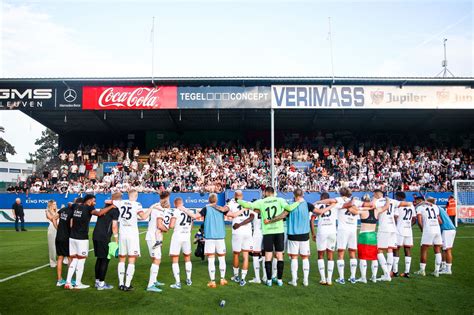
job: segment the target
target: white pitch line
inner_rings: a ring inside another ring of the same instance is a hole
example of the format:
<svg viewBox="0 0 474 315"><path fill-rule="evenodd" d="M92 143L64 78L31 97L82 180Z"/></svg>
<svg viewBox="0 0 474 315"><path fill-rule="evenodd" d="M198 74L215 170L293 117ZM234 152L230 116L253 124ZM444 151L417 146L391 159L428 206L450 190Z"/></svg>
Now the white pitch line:
<svg viewBox="0 0 474 315"><path fill-rule="evenodd" d="M39 266L29 270L13 275L3 279L0 279L0 283L6 282L7 281L21 276L27 274L44 268L50 266L50 264L44 264L46 265ZM143 234L147 232L148 231L143 231L138 234ZM93 251L93 247L92 249L89 249L89 252Z"/></svg>

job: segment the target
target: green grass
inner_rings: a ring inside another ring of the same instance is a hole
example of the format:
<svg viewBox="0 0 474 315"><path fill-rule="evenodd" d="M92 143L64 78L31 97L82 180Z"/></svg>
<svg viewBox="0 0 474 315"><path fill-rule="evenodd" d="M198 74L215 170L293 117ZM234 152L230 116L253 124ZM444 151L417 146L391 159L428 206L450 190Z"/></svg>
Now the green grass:
<svg viewBox="0 0 474 315"><path fill-rule="evenodd" d="M315 255L315 243L311 247L313 254L311 261L310 286L306 288L300 286L296 288L288 286L268 288L262 285L249 284L243 288L231 282L228 286L210 290L206 286L208 279L207 263L193 257L193 286L176 291L168 287L173 281L169 257L165 255L161 265L158 279L168 284L162 293L149 293L144 290L148 280L150 262L143 233L140 237L143 257L138 260L133 281L136 290L132 292L122 292L117 290L97 291L93 288L81 291L67 291L55 286L55 270L47 267L5 282L0 283L0 314L28 314L72 313L85 314L108 313L198 313L208 314L217 312L249 314L254 313L349 313L353 314L378 313L441 313L472 314L474 310L474 270L473 266L474 227L465 226L459 228L455 243L453 275L436 278L431 276L421 277L414 276L410 279L394 279L391 283L334 285L330 287L320 287ZM0 279L46 264L48 260L46 229L32 228L28 233L18 233L0 229ZM91 251L91 257L87 260L83 283L93 284L95 259ZM117 260L112 260L107 278L109 283L117 285ZM230 232L228 233L227 278L231 276ZM418 269L419 252L417 248L413 255L412 272ZM284 283L289 280L289 263L285 263ZM433 254L430 252L427 272L433 269ZM169 234L164 241L164 254L169 250ZM227 300L224 308L219 307L219 300ZM251 263L248 279L254 277ZM419 242L419 234L417 230L415 242ZM181 263L181 272L184 279L184 267ZM404 269L402 257L400 267Z"/></svg>

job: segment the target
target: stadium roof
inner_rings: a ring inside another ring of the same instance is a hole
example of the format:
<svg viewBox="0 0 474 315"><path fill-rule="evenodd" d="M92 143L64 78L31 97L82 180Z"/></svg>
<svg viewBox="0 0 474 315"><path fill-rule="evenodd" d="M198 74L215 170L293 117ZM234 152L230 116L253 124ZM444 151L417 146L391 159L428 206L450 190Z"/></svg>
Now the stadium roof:
<svg viewBox="0 0 474 315"><path fill-rule="evenodd" d="M270 126L269 109L166 109L143 111L132 110L104 111L77 110L73 111L53 110L35 110L21 109L29 116L61 135L84 132L110 132L123 133L135 131L158 130L184 131L189 130L241 130L249 128L256 130L267 130ZM415 128L419 130L429 130L437 126L454 130L473 130L474 110L416 110L366 109L362 110L352 109L318 109L313 111L305 110L278 110L275 116L276 128L280 130L305 129L358 129L362 128L385 129L397 129ZM464 86L474 88L474 78L401 77L282 77L162 77L153 79L155 85L202 86L249 86L292 85L386 85L399 86L420 85L443 86ZM1 78L0 83L4 85L10 83L22 88L54 84L59 86L102 85L118 86L135 85L151 86L152 77L137 77L105 78Z"/></svg>
<svg viewBox="0 0 474 315"><path fill-rule="evenodd" d="M258 84L262 85L283 84L354 84L383 85L464 85L474 87L474 77L449 77L445 78L437 77L347 77L303 76L299 77L285 76L257 77L243 76L237 77L154 77L153 82L161 84L167 84L188 85L195 86L211 84L216 85L244 85L249 86ZM46 82L70 82L85 83L93 85L98 83L103 84L150 84L152 81L152 77L91 77L87 78L1 78L0 82L13 82L23 84Z"/></svg>

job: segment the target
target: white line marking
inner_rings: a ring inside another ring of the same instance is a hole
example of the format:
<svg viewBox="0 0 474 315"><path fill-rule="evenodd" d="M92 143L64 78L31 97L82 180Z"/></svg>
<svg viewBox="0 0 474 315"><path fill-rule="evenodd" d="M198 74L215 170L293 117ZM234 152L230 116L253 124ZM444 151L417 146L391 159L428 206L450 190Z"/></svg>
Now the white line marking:
<svg viewBox="0 0 474 315"><path fill-rule="evenodd" d="M39 270L46 267L50 266L49 262L48 264L42 265L26 271L13 275L3 279L0 279L0 283L16 278L29 273ZM148 231L143 231L138 234L143 234L147 232ZM93 247L92 249L89 249L89 252L93 251Z"/></svg>

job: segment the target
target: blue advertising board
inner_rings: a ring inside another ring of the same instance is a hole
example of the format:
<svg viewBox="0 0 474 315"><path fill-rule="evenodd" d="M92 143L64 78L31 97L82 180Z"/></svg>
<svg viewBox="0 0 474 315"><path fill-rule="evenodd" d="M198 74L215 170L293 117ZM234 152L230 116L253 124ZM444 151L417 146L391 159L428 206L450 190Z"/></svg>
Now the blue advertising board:
<svg viewBox="0 0 474 315"><path fill-rule="evenodd" d="M219 108L223 109L228 108L270 108L271 104L270 87L266 86L245 87L243 86L204 86L200 87L178 87L178 108L182 109L191 108Z"/></svg>

